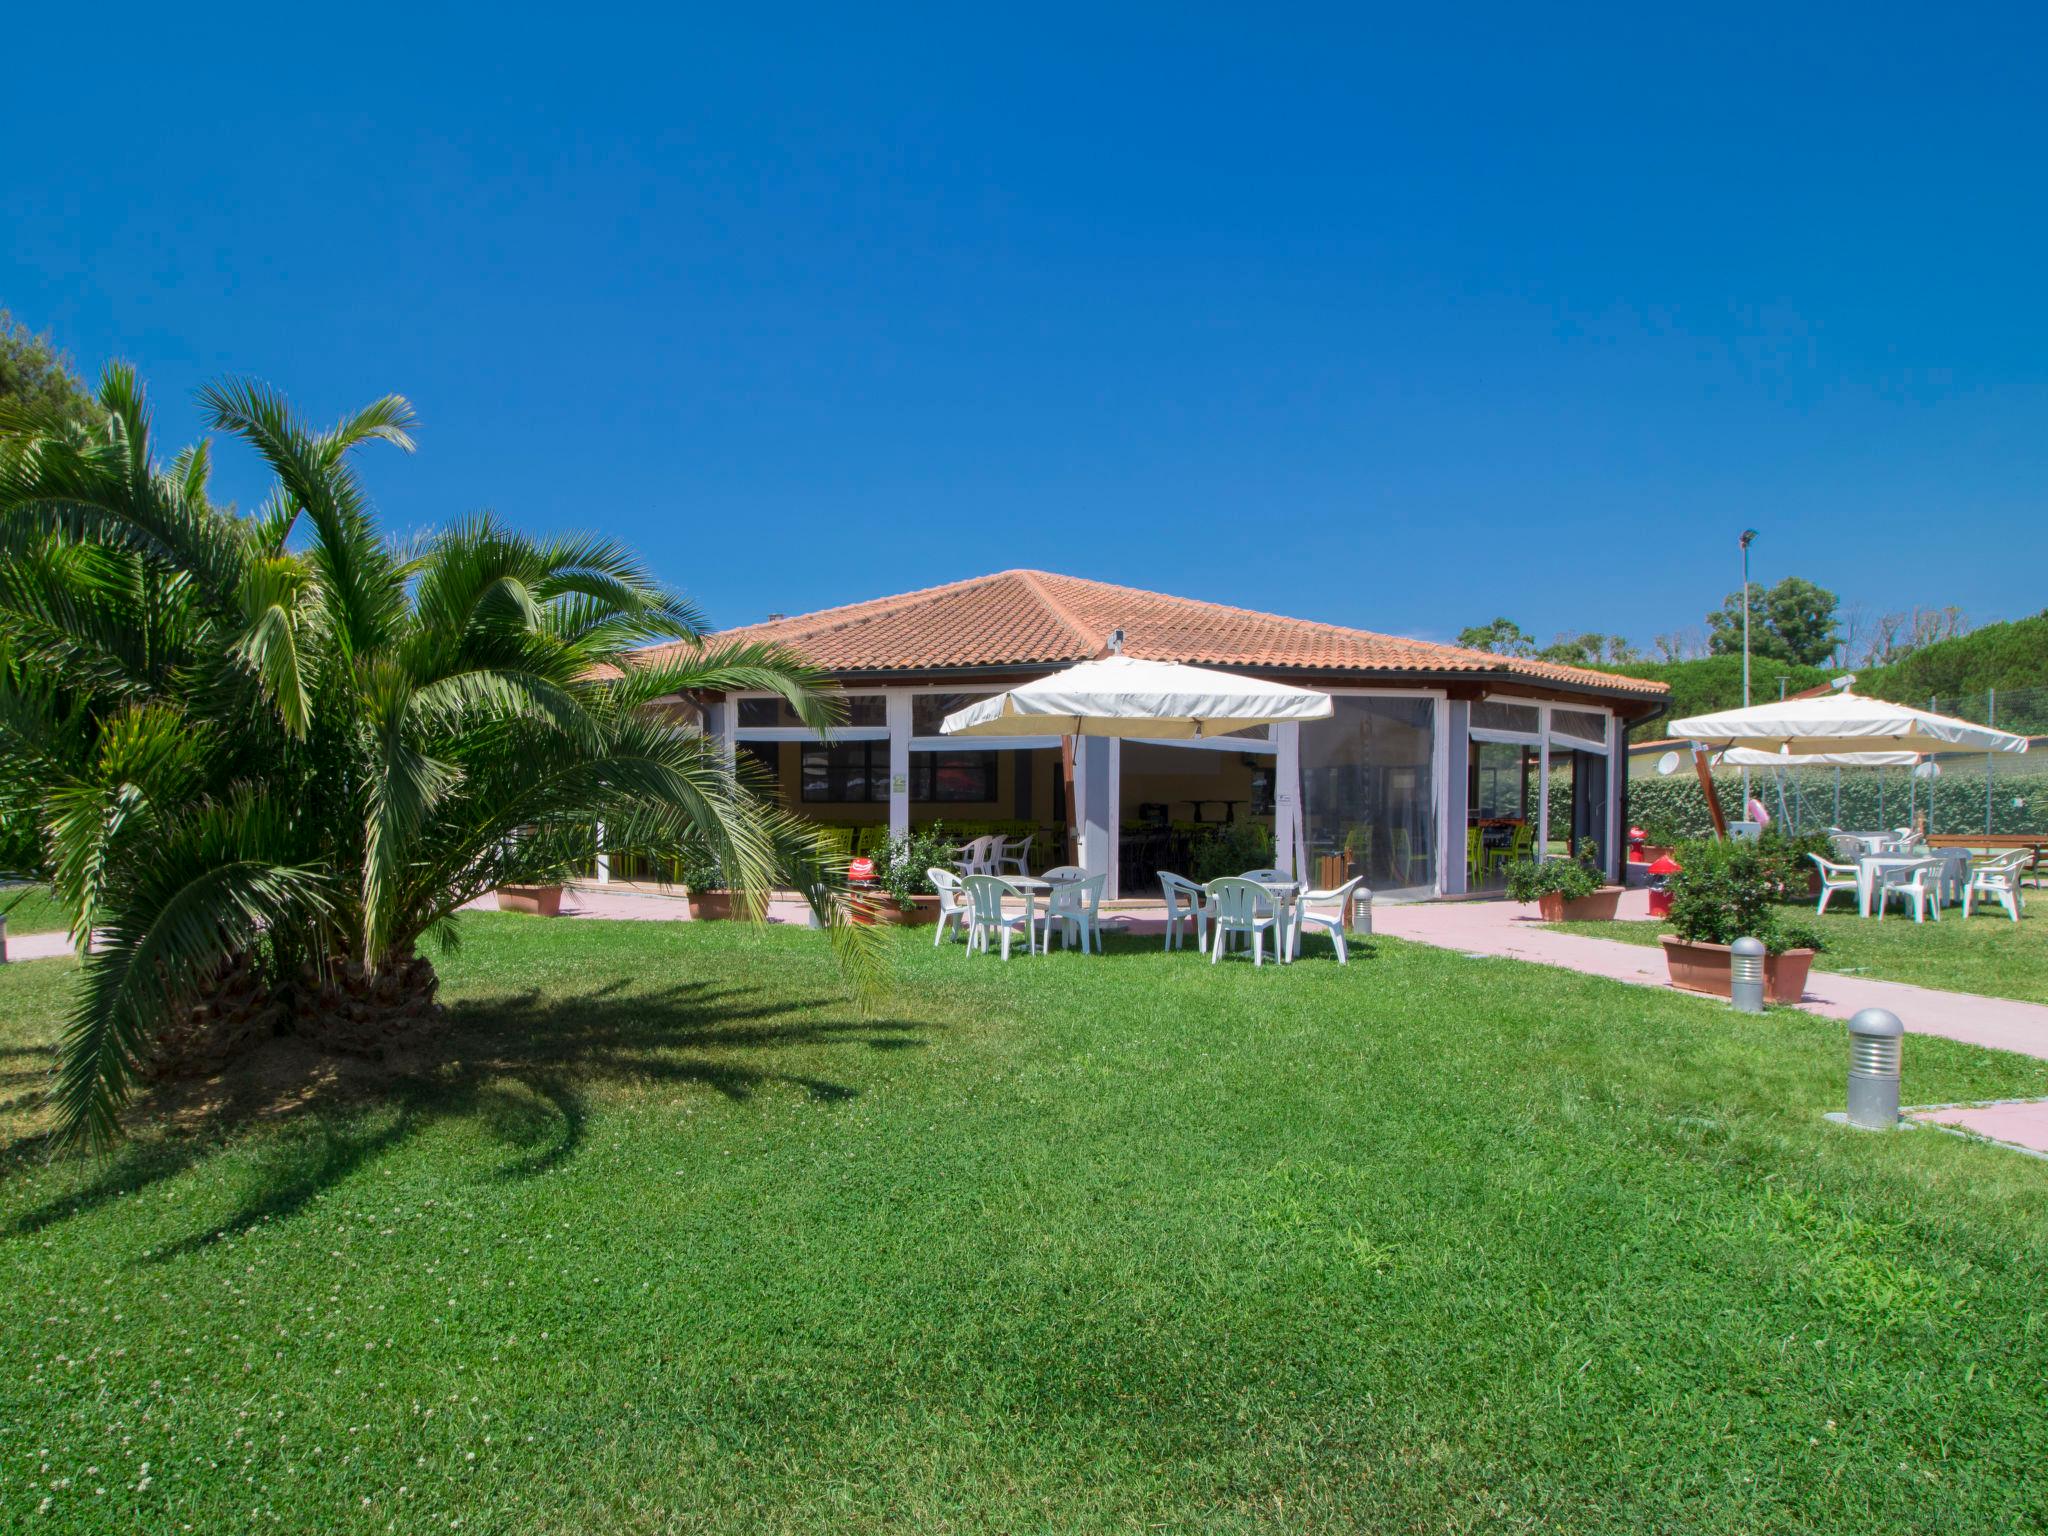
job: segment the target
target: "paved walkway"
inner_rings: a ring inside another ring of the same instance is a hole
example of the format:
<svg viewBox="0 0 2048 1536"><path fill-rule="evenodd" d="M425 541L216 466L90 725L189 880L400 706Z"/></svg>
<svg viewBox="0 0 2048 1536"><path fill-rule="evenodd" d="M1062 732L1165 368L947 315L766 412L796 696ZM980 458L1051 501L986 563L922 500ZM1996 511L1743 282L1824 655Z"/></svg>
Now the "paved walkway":
<svg viewBox="0 0 2048 1536"><path fill-rule="evenodd" d="M1534 909L1502 900L1375 906L1375 931L1462 952L1515 958L1643 985L1669 985L1661 948L1550 931L1537 919ZM1932 989L1900 982L1814 971L1800 1008L1827 1017L1846 1019L1864 1007L1882 1007L1895 1013L1912 1033L1930 1034L2048 1059L2048 1006ZM1647 892L1623 893L1621 920L1647 920Z"/></svg>
<svg viewBox="0 0 2048 1536"><path fill-rule="evenodd" d="M4 943L7 961L15 961L59 957L72 953L69 935L63 931L20 934L9 932Z"/></svg>

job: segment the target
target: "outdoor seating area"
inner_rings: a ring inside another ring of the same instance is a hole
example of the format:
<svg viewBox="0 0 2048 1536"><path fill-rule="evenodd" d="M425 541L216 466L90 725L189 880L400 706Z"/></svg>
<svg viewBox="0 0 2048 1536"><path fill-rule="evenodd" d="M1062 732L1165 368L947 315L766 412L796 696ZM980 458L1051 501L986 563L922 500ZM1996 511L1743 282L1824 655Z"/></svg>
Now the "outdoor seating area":
<svg viewBox="0 0 2048 1536"><path fill-rule="evenodd" d="M1232 949L1248 954L1255 966L1263 966L1268 948L1281 965L1299 958L1304 930L1316 929L1329 938L1339 964L1349 964L1347 933L1363 878L1358 876L1328 889L1309 888L1278 868L1262 868L1201 883L1164 870L1158 876L1166 912L1164 947L1170 952L1182 947L1191 929L1197 950L1218 964ZM934 948L952 931L976 954L996 949L1009 960L1014 939L1023 938L1026 954L1048 954L1056 934L1063 948L1102 954L1104 876L1073 865L1054 867L1041 876L991 871L986 838L964 847L952 871L934 867L926 873L941 898Z"/></svg>
<svg viewBox="0 0 2048 1536"><path fill-rule="evenodd" d="M1960 907L1966 918L1982 903L1994 904L2016 923L2023 913L2022 882L2034 856L2025 847L1979 854L1964 846L1933 846L1909 827L1890 831L1854 832L1832 829L1828 835L1834 858L1809 855L1820 876L1816 913L1826 913L1834 896L1855 893L1859 916L1882 918L1889 906L1911 911L1916 922L1939 921L1944 908Z"/></svg>

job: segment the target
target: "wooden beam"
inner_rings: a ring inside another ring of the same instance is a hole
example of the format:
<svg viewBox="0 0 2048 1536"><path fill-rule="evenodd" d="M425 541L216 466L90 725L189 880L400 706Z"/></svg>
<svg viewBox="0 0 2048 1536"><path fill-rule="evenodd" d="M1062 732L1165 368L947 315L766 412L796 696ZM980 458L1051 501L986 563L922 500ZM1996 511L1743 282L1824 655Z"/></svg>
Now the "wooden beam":
<svg viewBox="0 0 2048 1536"><path fill-rule="evenodd" d="M1705 749L1696 743L1693 750L1694 765L1706 799L1716 838L1725 839L1727 835L1727 823L1710 770Z"/></svg>

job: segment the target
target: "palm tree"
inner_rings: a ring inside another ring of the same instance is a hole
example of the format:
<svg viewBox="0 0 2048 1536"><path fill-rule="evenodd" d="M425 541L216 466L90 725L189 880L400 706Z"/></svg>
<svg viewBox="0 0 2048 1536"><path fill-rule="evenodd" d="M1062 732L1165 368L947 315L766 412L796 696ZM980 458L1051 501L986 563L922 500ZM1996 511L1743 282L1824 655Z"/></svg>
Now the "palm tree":
<svg viewBox="0 0 2048 1536"><path fill-rule="evenodd" d="M235 381L202 392L211 424L254 447L276 480L258 513L240 517L210 503L205 443L162 466L152 459L146 400L131 371L113 366L97 391L105 420L88 426L15 410L0 417L0 745L30 788L50 880L72 909L83 966L54 1089L59 1137L104 1143L153 1058L217 1011L201 1007L229 976L316 1038L353 1025L388 1030L420 1019L435 983L419 941L451 935L457 909L501 884L557 881L589 855L598 822L615 850L714 858L731 887L756 907L777 880L809 892L859 985L876 980L873 942L841 920L836 868L805 824L766 803L697 728L662 702L737 689L774 691L821 731L835 722L837 702L796 658L774 647L708 644L701 618L603 538L529 539L479 515L405 550L379 533L351 457L372 440L410 449L411 408L387 396L323 432L308 429L273 390ZM659 664L639 664L636 648L673 639Z"/></svg>

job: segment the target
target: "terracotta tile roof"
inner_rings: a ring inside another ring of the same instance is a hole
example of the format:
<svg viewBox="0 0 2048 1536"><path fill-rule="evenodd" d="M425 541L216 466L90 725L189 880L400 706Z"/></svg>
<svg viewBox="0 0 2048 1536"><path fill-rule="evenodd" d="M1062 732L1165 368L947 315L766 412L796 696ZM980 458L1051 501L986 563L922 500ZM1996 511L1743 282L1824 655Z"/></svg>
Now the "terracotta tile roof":
<svg viewBox="0 0 2048 1536"><path fill-rule="evenodd" d="M921 671L1072 663L1100 654L1112 629L1124 628L1126 655L1199 664L1319 672L1491 674L1653 697L1668 691L1662 683L1275 615L1031 569L1011 571L728 630L717 639L780 643L831 672Z"/></svg>

